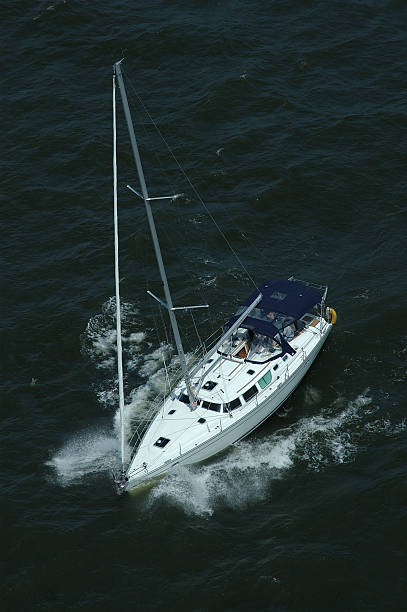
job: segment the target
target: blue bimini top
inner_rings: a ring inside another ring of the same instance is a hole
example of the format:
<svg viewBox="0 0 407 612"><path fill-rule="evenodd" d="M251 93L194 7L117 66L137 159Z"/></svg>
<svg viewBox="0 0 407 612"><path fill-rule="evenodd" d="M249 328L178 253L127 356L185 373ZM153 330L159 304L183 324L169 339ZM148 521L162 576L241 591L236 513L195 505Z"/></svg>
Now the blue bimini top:
<svg viewBox="0 0 407 612"><path fill-rule="evenodd" d="M257 307L266 314L270 312L279 313L287 316L295 320L299 319L310 309L321 301L322 295L320 292L297 280L270 280L265 282L242 303L242 306L249 306L259 294L259 290L263 297Z"/></svg>
<svg viewBox="0 0 407 612"><path fill-rule="evenodd" d="M256 298L260 292L263 297L256 307L249 314L240 326L274 339L278 334L278 340L284 351L291 354L296 353L285 340L282 334L284 328L300 318L314 306L322 301L322 293L297 280L270 280L265 282L246 299L239 308L237 312L225 325L225 330L231 327L241 314Z"/></svg>

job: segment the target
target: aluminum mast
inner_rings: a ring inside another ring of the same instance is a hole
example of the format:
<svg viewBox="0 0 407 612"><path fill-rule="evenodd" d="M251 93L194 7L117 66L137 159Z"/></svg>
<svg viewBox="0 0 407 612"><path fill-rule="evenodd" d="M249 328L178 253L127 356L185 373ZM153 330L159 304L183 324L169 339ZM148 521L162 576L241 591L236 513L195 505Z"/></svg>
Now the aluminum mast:
<svg viewBox="0 0 407 612"><path fill-rule="evenodd" d="M161 278L163 285L166 303L177 349L191 407L195 402L195 394L193 391L177 322L173 309L173 305L160 248L146 184L133 125L120 65L122 60L114 64L114 71L117 77L120 90L123 107L129 133L132 148L146 210L150 230L152 237L155 253Z"/></svg>
<svg viewBox="0 0 407 612"><path fill-rule="evenodd" d="M121 458L121 467L123 476L125 469L125 443L124 420L124 393L123 376L122 353L121 316L120 295L119 284L120 280L119 271L119 245L118 222L117 187L117 151L116 108L116 78L113 74L113 180L114 210L113 214L114 220L114 243L115 265L115 281L116 303L116 332L117 358L119 389L120 428Z"/></svg>

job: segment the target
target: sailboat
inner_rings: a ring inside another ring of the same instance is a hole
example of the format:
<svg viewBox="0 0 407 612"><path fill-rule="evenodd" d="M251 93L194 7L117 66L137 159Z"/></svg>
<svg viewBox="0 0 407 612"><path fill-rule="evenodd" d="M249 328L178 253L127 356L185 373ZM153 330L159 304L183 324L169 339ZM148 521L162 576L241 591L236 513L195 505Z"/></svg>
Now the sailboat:
<svg viewBox="0 0 407 612"><path fill-rule="evenodd" d="M163 476L176 468L205 460L247 436L280 408L299 384L317 356L336 321L335 309L326 306L327 287L299 280L295 278L266 280L256 287L224 325L222 335L198 363L188 368L176 316L177 310L191 308L206 308L207 305L180 307L174 306L161 252L150 202L161 198L150 197L146 185L121 69L121 60L113 65L113 167L115 246L116 311L121 447L121 471L115 478L116 493L120 494ZM164 299L149 292L168 312L182 371L182 377L161 402L143 434L139 435L128 460L127 444L124 425L124 397L120 313L116 141L116 83L118 84L141 189L141 193L128 185L129 189L144 201L148 222L164 293Z"/></svg>

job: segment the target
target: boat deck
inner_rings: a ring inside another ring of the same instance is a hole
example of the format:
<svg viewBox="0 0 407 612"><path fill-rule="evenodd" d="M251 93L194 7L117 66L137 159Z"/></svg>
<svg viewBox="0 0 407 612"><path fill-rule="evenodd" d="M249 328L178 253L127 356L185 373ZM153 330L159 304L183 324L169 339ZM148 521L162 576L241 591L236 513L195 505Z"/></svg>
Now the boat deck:
<svg viewBox="0 0 407 612"><path fill-rule="evenodd" d="M211 440L233 428L237 431L239 422L250 418L250 413L278 395L281 387L281 393L286 397L283 387L289 385L290 381L309 359L317 347L322 344L321 338L327 335L331 326L325 321L313 316L308 325L296 333L290 343L296 352L293 356L286 354L274 360L259 364L249 363L243 359L216 354L205 362L192 381L197 397L198 407L194 410L190 410L184 382L177 386L164 403L159 413L151 424L134 456L129 474L140 477L156 471L166 465L184 462L183 458L201 446L209 444ZM272 355L272 352L264 351L263 356Z"/></svg>

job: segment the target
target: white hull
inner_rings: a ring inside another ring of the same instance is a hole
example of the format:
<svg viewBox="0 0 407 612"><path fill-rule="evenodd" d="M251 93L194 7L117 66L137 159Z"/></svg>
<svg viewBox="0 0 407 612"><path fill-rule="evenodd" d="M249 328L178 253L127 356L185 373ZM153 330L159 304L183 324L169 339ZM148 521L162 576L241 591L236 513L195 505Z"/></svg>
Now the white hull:
<svg viewBox="0 0 407 612"><path fill-rule="evenodd" d="M258 427L282 405L300 383L321 349L333 325L322 320L317 329L312 330L312 335L305 347L297 351L296 355L281 369L281 376L277 378L265 389L257 395L240 411L236 411L231 419L228 414L218 415L208 419L208 411L196 410L192 417L195 421L200 417L205 417L208 422L208 431L205 439L197 443L196 438L191 438L192 448L188 449L188 445L185 440L173 457L169 448L168 454L163 452L162 459L155 469L139 469L143 462L143 448L138 450L131 463L128 473L127 489L135 488L143 482L159 477L169 472L177 466L193 464L205 460L222 451L234 443L248 435ZM143 441L147 439L147 444L151 444L152 440L160 434L160 415L157 415L146 434ZM149 437L149 431L153 429L156 422L158 425ZM169 407L164 404L162 413Z"/></svg>

